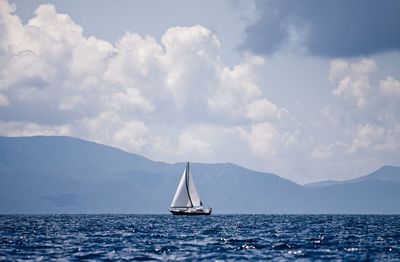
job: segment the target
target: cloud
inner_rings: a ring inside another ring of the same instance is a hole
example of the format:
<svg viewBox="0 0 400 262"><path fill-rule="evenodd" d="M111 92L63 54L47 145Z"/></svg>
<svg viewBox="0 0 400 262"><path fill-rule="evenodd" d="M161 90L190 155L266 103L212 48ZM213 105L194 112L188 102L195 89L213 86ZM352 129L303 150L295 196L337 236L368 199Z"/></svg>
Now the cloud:
<svg viewBox="0 0 400 262"><path fill-rule="evenodd" d="M4 1L1 16L2 25L1 52L7 60L0 67L0 84L1 88L0 105L8 108L7 115L0 113L0 117L9 119L22 118L21 122L3 122L1 133L6 135L23 134L40 134L41 128L44 134L68 134L119 147L128 151L159 156L159 151L171 155L173 160L187 155L203 159L223 151L223 147L241 138L238 129L266 120L278 121L286 111L269 100L263 92L259 69L265 64L263 58L247 53L242 62L231 67L223 63L220 58L221 45L216 35L208 29L200 25L188 27L174 27L167 30L159 41L150 36L142 36L133 32L126 32L115 44L90 36L84 36L82 27L74 22L70 16L58 13L54 6L49 4L38 6L34 16L24 25L14 13L15 8Z"/></svg>
<svg viewBox="0 0 400 262"><path fill-rule="evenodd" d="M387 51L400 50L400 36L398 32L400 5L398 1L386 0L382 1L364 0L347 1L343 0L337 1L324 1L312 0L302 1L274 0L272 1L256 1L256 6L259 17L257 21L246 28L246 37L242 47L262 54L270 54L294 45L306 50L311 55L330 57L348 57L374 54Z"/></svg>
<svg viewBox="0 0 400 262"><path fill-rule="evenodd" d="M260 57L249 54L246 54L245 61L244 62L231 68L225 66L221 72L218 85L218 89L208 98L208 105L212 112L218 114L222 114L225 118L227 117L232 120L245 118L248 110L247 108L250 104L263 97L263 93L260 87L260 79L258 70L264 63L264 59Z"/></svg>
<svg viewBox="0 0 400 262"><path fill-rule="evenodd" d="M191 27L175 27L168 29L161 39L162 44L165 46L166 52L173 56L184 53L191 56L193 55L205 58L211 61L219 60L219 55L220 43L217 37L204 27L199 25ZM182 57L183 60L186 57Z"/></svg>
<svg viewBox="0 0 400 262"><path fill-rule="evenodd" d="M315 159L324 159L328 158L333 155L332 149L332 145L318 145L311 153L311 157Z"/></svg>
<svg viewBox="0 0 400 262"><path fill-rule="evenodd" d="M161 39L162 44L165 48L165 54L162 59L164 67L166 88L173 95L175 107L181 111L183 117L190 120L190 116L194 114L200 116L207 113L207 99L216 90L220 75L220 68L224 66L219 59L220 44L216 36L209 30L202 26L199 25L191 27L176 27L168 29Z"/></svg>
<svg viewBox="0 0 400 262"><path fill-rule="evenodd" d="M84 102L83 98L81 96L77 95L78 96L71 96L64 99L60 101L59 110L62 111L71 111L77 108L79 105L80 104Z"/></svg>
<svg viewBox="0 0 400 262"><path fill-rule="evenodd" d="M365 106L367 102L367 99L371 90L370 79L370 75L378 69L373 59L363 59L359 62L350 64L342 60L335 60L331 61L330 66L330 71L329 78L333 84L338 85L332 92L335 96L340 97L347 101L351 103L355 103L357 107L361 108Z"/></svg>
<svg viewBox="0 0 400 262"><path fill-rule="evenodd" d="M389 76L382 80L380 82L380 87L382 91L385 95L393 95L400 96L400 81Z"/></svg>
<svg viewBox="0 0 400 262"><path fill-rule="evenodd" d="M398 123L391 128L384 129L383 127L372 125L368 123L358 127L352 142L348 150L349 153L354 153L360 150L388 151L396 151L400 149L400 126Z"/></svg>
<svg viewBox="0 0 400 262"><path fill-rule="evenodd" d="M344 60L333 60L330 64L329 79L334 86L332 94L348 103L349 107L339 108L335 108L335 115L329 107L324 107L323 114L333 123L345 131L344 133L348 138L342 137L344 142L334 142L317 146L314 150L312 156L316 158L324 159L340 152L365 158L383 159L384 157L389 158L395 155L399 147L398 139L400 135L399 123L400 119L399 117L400 109L399 105L400 99L398 90L400 90L400 85L399 81L390 76L383 79L379 80L378 75L379 68L373 59L363 59L350 63ZM356 109L352 111L352 107Z"/></svg>
<svg viewBox="0 0 400 262"><path fill-rule="evenodd" d="M190 154L190 153L194 153L202 155L206 155L210 154L210 145L206 142L205 142L198 138L193 137L191 134L187 134L185 133L179 136L179 154L184 156Z"/></svg>
<svg viewBox="0 0 400 262"><path fill-rule="evenodd" d="M331 91L334 96L343 100L350 106L345 109L350 110L354 107L358 110L346 112L346 115L358 120L368 121L372 121L384 126L390 127L399 120L400 107L398 106L400 99L400 82L389 75L383 79L379 79L380 70L373 59L363 59L350 63L344 60L335 59L330 62L329 80L335 88ZM323 111L323 114L335 122L339 122L332 113L333 111L326 106Z"/></svg>
<svg viewBox="0 0 400 262"><path fill-rule="evenodd" d="M4 95L0 93L0 107L4 106L8 106L9 104L8 98Z"/></svg>
<svg viewBox="0 0 400 262"><path fill-rule="evenodd" d="M142 95L138 89L128 88L121 92L115 92L109 96L105 96L103 101L107 106L116 111L124 111L133 112L142 111L146 113L154 111L155 107L145 98Z"/></svg>
<svg viewBox="0 0 400 262"><path fill-rule="evenodd" d="M279 133L277 129L271 124L267 122L262 122L264 123L259 123L252 126L250 132L242 131L243 136L244 136L252 150L257 154L264 155L268 157L274 157L277 155L276 146L278 141Z"/></svg>
<svg viewBox="0 0 400 262"><path fill-rule="evenodd" d="M382 139L384 139L385 130L383 128L375 126L368 124L366 124L362 126L358 126L356 134L352 143L349 149L349 152L352 153L362 149L367 149L373 145L382 143Z"/></svg>
<svg viewBox="0 0 400 262"><path fill-rule="evenodd" d="M259 100L254 100L252 103L247 106L246 113L246 117L253 120L258 121L272 120L277 119L281 119L284 115L288 114L288 112L285 108L279 109L277 106L266 99L257 99Z"/></svg>
<svg viewBox="0 0 400 262"><path fill-rule="evenodd" d="M142 121L130 118L124 118L112 111L105 111L94 117L80 119L75 122L76 126L74 132L80 136L83 136L91 140L115 146L131 152L139 152L147 143L149 132L147 126Z"/></svg>
<svg viewBox="0 0 400 262"><path fill-rule="evenodd" d="M8 122L0 121L0 135L7 136L25 136L48 135L60 135L58 136L72 135L72 128L69 124L61 125L46 125L29 122L24 122L14 121Z"/></svg>

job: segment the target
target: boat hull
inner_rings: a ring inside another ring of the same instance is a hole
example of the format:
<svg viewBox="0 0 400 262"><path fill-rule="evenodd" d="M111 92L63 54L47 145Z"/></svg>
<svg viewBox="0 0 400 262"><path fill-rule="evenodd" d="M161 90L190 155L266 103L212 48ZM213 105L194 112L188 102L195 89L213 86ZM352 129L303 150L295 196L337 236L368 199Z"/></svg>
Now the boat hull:
<svg viewBox="0 0 400 262"><path fill-rule="evenodd" d="M170 209L169 211L174 215L191 216L211 215L212 211L212 209L210 208L205 208L203 209Z"/></svg>
<svg viewBox="0 0 400 262"><path fill-rule="evenodd" d="M192 216L211 215L211 212L192 212L176 211L170 211L173 215L186 216Z"/></svg>

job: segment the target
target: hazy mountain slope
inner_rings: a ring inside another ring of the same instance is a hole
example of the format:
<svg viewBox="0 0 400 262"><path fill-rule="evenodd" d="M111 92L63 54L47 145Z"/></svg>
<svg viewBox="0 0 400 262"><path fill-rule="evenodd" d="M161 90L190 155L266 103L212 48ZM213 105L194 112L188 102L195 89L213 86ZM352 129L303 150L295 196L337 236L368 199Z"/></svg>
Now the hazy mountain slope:
<svg viewBox="0 0 400 262"><path fill-rule="evenodd" d="M304 213L314 213L316 209L320 213L349 214L366 214L375 213L379 214L383 213L392 214L400 214L400 183L396 182L372 181L365 181L329 186L321 188L312 188L307 191L307 204L304 208Z"/></svg>
<svg viewBox="0 0 400 262"><path fill-rule="evenodd" d="M317 209L322 213L356 213L360 214L377 213L400 214L400 167L389 166L385 166L369 174L358 178L345 181L323 181L304 185L308 188L307 195L309 205L305 208L305 212L312 212Z"/></svg>
<svg viewBox="0 0 400 262"><path fill-rule="evenodd" d="M194 164L192 170L200 192L203 193L206 202L212 204L216 211L226 213L283 213L288 212L295 207L294 202L291 195L300 193L303 189L301 186L272 174L261 173L242 168L232 164L213 164L209 165L203 164Z"/></svg>
<svg viewBox="0 0 400 262"><path fill-rule="evenodd" d="M343 184L359 182L368 180L371 181L377 181L396 182L400 182L400 167L390 166L385 166L375 171L370 174L353 179L349 180L341 181L328 180L322 181L306 184L303 186L310 188L317 188L330 186Z"/></svg>
<svg viewBox="0 0 400 262"><path fill-rule="evenodd" d="M26 137L12 138L0 137L0 213L166 213L170 204L186 163L169 164L153 161L138 155L132 154L110 147L70 137ZM386 181L388 176L395 179L399 173L399 168L385 168L361 179L342 184L311 188L304 187L275 175L252 171L229 163L223 164L209 164L191 163L192 171L196 184L204 203L210 205L218 213L400 213L400 182Z"/></svg>
<svg viewBox="0 0 400 262"><path fill-rule="evenodd" d="M142 204L138 201L133 201L127 198L134 197L151 203L143 186L146 185L146 178L155 170L159 169L167 164L154 162L138 155L130 154L114 148L90 142L68 137L48 137L6 138L2 137L0 141L0 150L1 208L7 212L122 212L121 207L130 205L133 210L141 208ZM136 177L137 182L129 181L123 177L126 172Z"/></svg>
<svg viewBox="0 0 400 262"><path fill-rule="evenodd" d="M6 171L9 166L11 172L26 172L32 170L49 173L58 172L65 172L72 173L76 170L82 171L83 168L87 175L98 174L103 174L121 171L129 169L133 166L138 169L146 170L150 165L153 170L157 163L138 155L133 154L129 154L121 150L92 142L69 137L20 137L12 138L0 137L0 169Z"/></svg>
<svg viewBox="0 0 400 262"><path fill-rule="evenodd" d="M186 163L169 164L157 162L107 146L69 137L42 137L10 138L0 137L0 212L5 213L52 213L56 212L91 213L152 213L167 212L169 206ZM241 212L254 213L263 210L268 211L275 208L279 212L287 209L273 199L277 198L284 200L286 191L302 189L299 185L274 175L251 171L231 164L192 164L192 168L197 184L205 203L209 203L220 212Z"/></svg>
<svg viewBox="0 0 400 262"><path fill-rule="evenodd" d="M364 176L351 180L348 181L351 182L356 182L369 180L372 181L393 181L400 182L400 167L390 166L385 166L368 175Z"/></svg>

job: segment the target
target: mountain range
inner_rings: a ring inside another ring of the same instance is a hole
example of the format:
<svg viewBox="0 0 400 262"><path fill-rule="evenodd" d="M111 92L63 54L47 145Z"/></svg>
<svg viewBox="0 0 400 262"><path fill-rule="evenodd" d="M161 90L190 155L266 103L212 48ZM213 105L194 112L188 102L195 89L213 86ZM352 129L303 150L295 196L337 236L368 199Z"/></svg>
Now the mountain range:
<svg viewBox="0 0 400 262"><path fill-rule="evenodd" d="M6 214L17 213L167 213L168 209L185 166L184 162L172 164L154 161L139 155L125 152L119 149L71 137L44 136L34 137L0 137L0 213ZM212 207L215 213L313 214L327 213L332 214L400 214L400 167L386 166L368 175L355 179L344 181L323 181L302 186L273 174L254 171L229 163L208 164L192 163L191 166L197 188L204 203Z"/></svg>

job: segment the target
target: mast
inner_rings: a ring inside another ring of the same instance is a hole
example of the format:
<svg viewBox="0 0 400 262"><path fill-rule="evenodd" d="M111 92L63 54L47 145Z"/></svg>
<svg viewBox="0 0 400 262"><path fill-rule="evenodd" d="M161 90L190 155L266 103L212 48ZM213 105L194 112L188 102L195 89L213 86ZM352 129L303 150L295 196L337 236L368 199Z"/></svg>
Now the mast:
<svg viewBox="0 0 400 262"><path fill-rule="evenodd" d="M188 196L191 206L192 207L193 207L193 203L191 199L191 197L189 191L189 171L190 167L189 166L189 162L187 162L185 175L186 189Z"/></svg>

